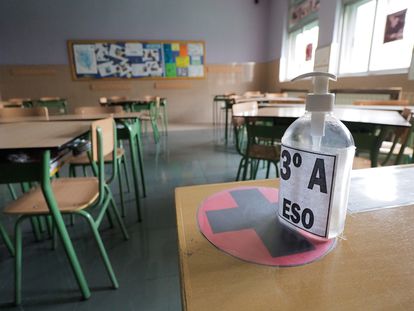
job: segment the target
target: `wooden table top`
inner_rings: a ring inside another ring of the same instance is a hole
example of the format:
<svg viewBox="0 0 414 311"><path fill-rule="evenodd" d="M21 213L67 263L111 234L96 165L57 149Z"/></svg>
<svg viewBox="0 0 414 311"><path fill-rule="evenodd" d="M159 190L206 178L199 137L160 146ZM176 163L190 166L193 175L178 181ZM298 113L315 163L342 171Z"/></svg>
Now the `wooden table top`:
<svg viewBox="0 0 414 311"><path fill-rule="evenodd" d="M235 100L236 103L240 103L252 101L255 101L263 103L304 103L305 99L304 98L294 97L282 97L284 96L276 97L272 96L264 97L266 96L262 96L258 97L237 97Z"/></svg>
<svg viewBox="0 0 414 311"><path fill-rule="evenodd" d="M72 121L93 120L97 120L106 118L110 117L116 120L136 118L140 118L143 114L140 112L124 112L120 113L100 114L84 114L86 115L78 114L49 115L48 117L40 116L19 117L13 118L0 118L0 123L31 122L57 121Z"/></svg>
<svg viewBox="0 0 414 311"><path fill-rule="evenodd" d="M0 150L21 149L46 149L59 148L76 138L86 133L90 128L91 123L87 121L59 122L50 121L48 122L25 122L0 124Z"/></svg>
<svg viewBox="0 0 414 311"><path fill-rule="evenodd" d="M342 121L356 123L364 123L382 125L410 127L412 125L406 120L396 111L374 110L367 110L347 108L342 108L336 107L334 110L334 115ZM268 107L249 112L244 112L239 114L235 114L235 116L255 117L284 118L297 118L301 116L305 113L305 107L300 107L297 106L293 107Z"/></svg>
<svg viewBox="0 0 414 311"><path fill-rule="evenodd" d="M219 250L214 246L200 233L196 218L197 209L206 198L222 190L243 186L260 186L277 188L279 183L278 179L273 179L176 188L176 206L183 305L185 310L208 311L243 310L411 310L414 302L414 241L412 237L414 233L414 205L395 208L378 209L374 211L348 214L343 237L338 240L336 248L320 260L303 266L284 268L258 265L242 261ZM382 182L386 183L393 170L389 170L382 176ZM366 174L371 174L369 169L360 171L359 176ZM406 183L414 184L414 176L412 176Z"/></svg>

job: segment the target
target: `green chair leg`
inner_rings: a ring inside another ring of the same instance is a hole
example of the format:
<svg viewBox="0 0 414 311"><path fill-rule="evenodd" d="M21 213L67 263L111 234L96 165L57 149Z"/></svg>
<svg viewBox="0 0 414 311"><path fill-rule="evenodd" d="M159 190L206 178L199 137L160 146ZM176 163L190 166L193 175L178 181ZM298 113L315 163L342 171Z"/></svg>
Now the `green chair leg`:
<svg viewBox="0 0 414 311"><path fill-rule="evenodd" d="M41 239L41 235L40 224L38 218L34 217L31 217L30 219L33 233L36 241L40 241Z"/></svg>
<svg viewBox="0 0 414 311"><path fill-rule="evenodd" d="M13 256L15 255L15 251L13 245L13 244L10 239L6 231L1 223L0 224L0 235L2 238L10 254Z"/></svg>
<svg viewBox="0 0 414 311"><path fill-rule="evenodd" d="M125 209L124 198L122 182L122 176L120 170L122 158L118 160L117 159L117 164L119 169L118 172L118 183L120 196L121 208L122 217L125 217Z"/></svg>
<svg viewBox="0 0 414 311"><path fill-rule="evenodd" d="M127 171L127 163L126 156L124 155L121 160L123 168L126 181L127 188L127 192L130 193L130 186L129 179Z"/></svg>
<svg viewBox="0 0 414 311"><path fill-rule="evenodd" d="M117 208L114 200L111 194L110 205L110 207L114 213L119 226L120 226L121 229L125 240L128 240L129 238L126 228Z"/></svg>
<svg viewBox="0 0 414 311"><path fill-rule="evenodd" d="M84 217L87 221L91 229L98 246L100 253L101 256L108 274L114 288L116 289L120 286L117 280L111 264L105 248L97 227L93 219L90 214L89 214L84 211L79 211L76 213Z"/></svg>
<svg viewBox="0 0 414 311"><path fill-rule="evenodd" d="M22 297L21 293L22 285L22 235L21 224L25 218L26 217L21 217L16 221L15 228L15 302L16 306L21 304Z"/></svg>
<svg viewBox="0 0 414 311"><path fill-rule="evenodd" d="M17 197L16 193L12 184L7 184L10 194L13 200L16 200L17 198Z"/></svg>

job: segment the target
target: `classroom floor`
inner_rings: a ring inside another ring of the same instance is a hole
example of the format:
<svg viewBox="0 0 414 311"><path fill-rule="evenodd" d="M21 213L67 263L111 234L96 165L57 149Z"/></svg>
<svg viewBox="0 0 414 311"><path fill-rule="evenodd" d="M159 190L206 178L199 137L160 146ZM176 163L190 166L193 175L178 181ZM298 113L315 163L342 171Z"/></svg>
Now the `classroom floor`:
<svg viewBox="0 0 414 311"><path fill-rule="evenodd" d="M127 195L127 214L124 220L130 235L130 241L124 241L117 227L111 229L105 222L101 228L102 237L121 287L116 290L112 289L91 233L80 218L69 230L76 251L90 287L92 295L89 300L82 301L78 287L62 248L52 251L51 242L46 236L42 242L35 242L31 229L27 224L24 235L23 258L23 305L19 308L13 307L13 261L0 239L0 309L11 310L181 310L174 195L174 189L179 186L234 181L240 158L231 143L227 147L217 138L223 136L209 127L198 127L178 126L169 128L169 136L163 136L156 147L149 132L143 138L147 197L142 199L143 217L142 223L138 223L132 194ZM0 214L0 219L11 235L13 227L14 219ZM10 197L6 187L2 185L0 189L0 209ZM113 189L116 199L120 199L116 184Z"/></svg>

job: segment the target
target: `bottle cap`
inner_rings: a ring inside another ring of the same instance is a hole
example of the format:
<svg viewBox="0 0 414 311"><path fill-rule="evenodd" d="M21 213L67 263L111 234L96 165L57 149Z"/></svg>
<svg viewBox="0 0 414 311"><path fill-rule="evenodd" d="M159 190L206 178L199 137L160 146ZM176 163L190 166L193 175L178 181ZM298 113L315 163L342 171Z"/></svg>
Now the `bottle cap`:
<svg viewBox="0 0 414 311"><path fill-rule="evenodd" d="M313 77L313 93L308 94L306 98L306 111L312 112L311 119L311 135L315 137L321 137L325 135L325 113L333 110L335 95L329 92L328 87L329 79L336 81L336 76L332 74L324 72L312 72L300 75L291 81L295 81L310 77Z"/></svg>
<svg viewBox="0 0 414 311"><path fill-rule="evenodd" d="M292 82L295 81L310 77L313 77L313 93L308 94L306 98L306 110L312 112L316 111L323 112L328 112L333 110L335 95L329 92L328 83L329 85L329 79L336 81L337 77L333 74L325 72L311 72L304 74L300 75L293 79Z"/></svg>

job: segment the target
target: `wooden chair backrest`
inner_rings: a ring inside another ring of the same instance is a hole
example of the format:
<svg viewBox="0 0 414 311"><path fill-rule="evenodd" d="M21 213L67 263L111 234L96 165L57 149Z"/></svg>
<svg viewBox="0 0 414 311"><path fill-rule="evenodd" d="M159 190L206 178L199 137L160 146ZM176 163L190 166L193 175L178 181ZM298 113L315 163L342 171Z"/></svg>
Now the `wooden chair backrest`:
<svg viewBox="0 0 414 311"><path fill-rule="evenodd" d="M287 97L288 95L288 94L284 92L285 93L266 93L263 95L267 98L278 97Z"/></svg>
<svg viewBox="0 0 414 311"><path fill-rule="evenodd" d="M93 161L98 161L98 144L97 135L96 131L98 127L101 129L102 133L103 142L102 146L103 156L110 154L114 149L114 122L112 118L103 119L96 121L92 122L91 126L92 146L92 157Z"/></svg>
<svg viewBox="0 0 414 311"><path fill-rule="evenodd" d="M43 97L39 98L39 101L58 101L63 100L63 99L59 97L55 97L45 96L47 97Z"/></svg>
<svg viewBox="0 0 414 311"><path fill-rule="evenodd" d="M258 110L258 103L255 101L250 101L252 102L247 102L235 104L232 105L232 109L233 115L242 114L250 114L253 112Z"/></svg>
<svg viewBox="0 0 414 311"><path fill-rule="evenodd" d="M18 105L21 106L25 103L23 102L31 101L31 99L29 98L10 98L6 101L14 105Z"/></svg>
<svg viewBox="0 0 414 311"><path fill-rule="evenodd" d="M376 106L374 105L383 106L387 106L385 105L392 106L405 106L409 105L409 101L407 100L359 100L353 102L353 105L368 106Z"/></svg>
<svg viewBox="0 0 414 311"><path fill-rule="evenodd" d="M37 116L41 116L48 117L48 109L45 107L24 108L15 107L11 107L9 108L4 108L0 109L0 118L15 118L22 117Z"/></svg>
<svg viewBox="0 0 414 311"><path fill-rule="evenodd" d="M254 97L261 96L262 95L260 91L248 91L244 93L243 96L248 97Z"/></svg>
<svg viewBox="0 0 414 311"><path fill-rule="evenodd" d="M84 106L82 107L78 107L74 109L74 114L83 115L106 114L111 113L122 113L124 109L120 106Z"/></svg>

